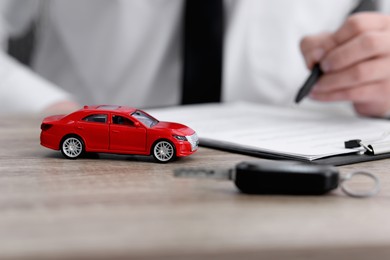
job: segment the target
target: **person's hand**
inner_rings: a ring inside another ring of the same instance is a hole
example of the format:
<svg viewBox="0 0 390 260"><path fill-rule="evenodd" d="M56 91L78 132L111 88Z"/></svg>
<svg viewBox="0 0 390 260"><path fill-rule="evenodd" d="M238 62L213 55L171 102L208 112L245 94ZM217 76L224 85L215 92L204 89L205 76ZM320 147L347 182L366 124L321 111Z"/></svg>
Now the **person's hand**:
<svg viewBox="0 0 390 260"><path fill-rule="evenodd" d="M390 16L377 13L359 13L349 17L343 25L335 33L324 33L312 36L308 36L302 39L300 46L308 68L312 68L315 63L320 63L322 69L324 74L315 86L310 94L311 98L321 101L351 101L356 111L360 114L366 116L388 116L390 112Z"/></svg>
<svg viewBox="0 0 390 260"><path fill-rule="evenodd" d="M80 105L72 101L64 100L65 101L60 101L50 105L43 110L42 113L46 115L63 114L67 114L76 110L80 109L81 107Z"/></svg>

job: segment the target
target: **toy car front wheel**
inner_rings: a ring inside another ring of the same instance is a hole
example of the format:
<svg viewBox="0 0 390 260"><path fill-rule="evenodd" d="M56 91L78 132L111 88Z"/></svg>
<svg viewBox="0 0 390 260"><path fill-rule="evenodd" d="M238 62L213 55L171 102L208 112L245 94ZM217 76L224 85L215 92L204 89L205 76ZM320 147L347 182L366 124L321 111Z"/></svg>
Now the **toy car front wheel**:
<svg viewBox="0 0 390 260"><path fill-rule="evenodd" d="M173 144L167 141L163 140L161 140L154 144L153 149L153 156L157 161L165 163L166 162L172 161L175 157L175 149Z"/></svg>
<svg viewBox="0 0 390 260"><path fill-rule="evenodd" d="M61 151L64 156L69 159L75 159L79 157L83 154L84 150L84 142L79 137L75 136L69 136L64 139L61 144Z"/></svg>

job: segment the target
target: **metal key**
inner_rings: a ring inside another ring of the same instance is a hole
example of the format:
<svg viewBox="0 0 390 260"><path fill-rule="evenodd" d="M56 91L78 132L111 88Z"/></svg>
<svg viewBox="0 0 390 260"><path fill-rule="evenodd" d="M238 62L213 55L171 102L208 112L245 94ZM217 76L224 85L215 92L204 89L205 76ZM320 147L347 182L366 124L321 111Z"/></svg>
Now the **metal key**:
<svg viewBox="0 0 390 260"><path fill-rule="evenodd" d="M238 163L235 167L227 169L186 168L183 168L174 170L174 176L179 177L201 177L230 180L234 182L236 186L241 192L249 194L282 194L305 195L319 195L327 193L332 190L337 188L341 184L342 190L350 196L361 197L374 196L379 190L379 181L376 176L365 172L358 172L343 178L341 177L337 168L332 166L308 164L302 163L277 161L267 162L244 162ZM355 193L349 188L343 187L343 182L350 179L356 174L368 176L373 179L375 183L374 189L363 193Z"/></svg>

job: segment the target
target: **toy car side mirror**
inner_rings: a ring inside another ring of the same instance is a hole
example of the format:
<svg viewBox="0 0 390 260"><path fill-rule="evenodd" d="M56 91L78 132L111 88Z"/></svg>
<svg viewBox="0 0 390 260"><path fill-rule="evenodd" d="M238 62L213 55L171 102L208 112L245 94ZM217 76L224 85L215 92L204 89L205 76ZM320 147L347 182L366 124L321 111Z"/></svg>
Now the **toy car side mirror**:
<svg viewBox="0 0 390 260"><path fill-rule="evenodd" d="M138 122L134 122L134 126L136 127L140 127L142 125Z"/></svg>

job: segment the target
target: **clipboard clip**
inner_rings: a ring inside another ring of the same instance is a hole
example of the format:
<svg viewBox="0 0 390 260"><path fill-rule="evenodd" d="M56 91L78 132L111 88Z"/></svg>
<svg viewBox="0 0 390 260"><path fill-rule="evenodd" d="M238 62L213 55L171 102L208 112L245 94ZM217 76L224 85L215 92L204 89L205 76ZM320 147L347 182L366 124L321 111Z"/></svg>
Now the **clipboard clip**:
<svg viewBox="0 0 390 260"><path fill-rule="evenodd" d="M365 150L364 154L368 154L375 155L374 150L371 145L367 145L363 143L361 139L354 139L346 141L344 143L345 148L349 149L360 148L364 148Z"/></svg>
<svg viewBox="0 0 390 260"><path fill-rule="evenodd" d="M346 148L350 149L357 148L363 148L364 150L364 154L372 155L376 155L381 154L390 153L390 141L377 140L370 142L372 143L365 142L359 139L352 139L354 140L349 140L344 142L345 149Z"/></svg>

